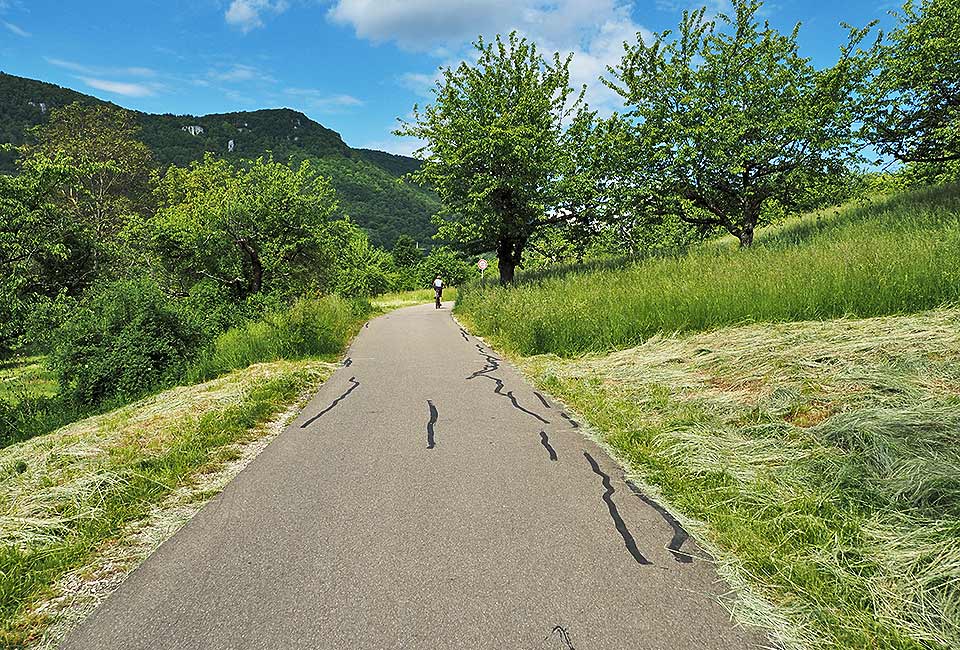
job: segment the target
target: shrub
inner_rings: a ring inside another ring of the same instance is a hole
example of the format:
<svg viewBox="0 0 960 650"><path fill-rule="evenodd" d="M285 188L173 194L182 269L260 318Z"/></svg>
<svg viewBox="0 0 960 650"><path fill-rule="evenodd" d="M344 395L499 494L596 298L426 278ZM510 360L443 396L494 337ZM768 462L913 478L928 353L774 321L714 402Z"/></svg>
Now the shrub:
<svg viewBox="0 0 960 650"><path fill-rule="evenodd" d="M130 398L144 393L175 376L202 341L200 328L172 305L156 284L148 280L124 280L91 290L89 297L59 329L51 358L51 367L57 372L66 397L79 404L94 405L118 398Z"/></svg>
<svg viewBox="0 0 960 650"><path fill-rule="evenodd" d="M188 374L191 380L201 380L256 363L284 359L296 359L334 355L340 353L360 322L371 310L369 303L361 300L350 301L338 296L328 296L323 298L299 300L288 309L270 313L261 320L233 328L217 337Z"/></svg>

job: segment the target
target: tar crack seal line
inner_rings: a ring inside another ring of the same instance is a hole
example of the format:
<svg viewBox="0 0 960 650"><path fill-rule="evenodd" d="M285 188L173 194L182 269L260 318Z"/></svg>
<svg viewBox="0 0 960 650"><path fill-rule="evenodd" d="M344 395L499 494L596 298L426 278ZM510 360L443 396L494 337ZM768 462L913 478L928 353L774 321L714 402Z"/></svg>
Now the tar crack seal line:
<svg viewBox="0 0 960 650"><path fill-rule="evenodd" d="M331 410L340 402L352 393L356 388L360 386L360 382L356 381L356 377L351 377L349 380L353 385L346 391L332 402L328 407L302 424L299 428L304 429L325 414Z"/></svg>
<svg viewBox="0 0 960 650"><path fill-rule="evenodd" d="M348 357L343 361L342 366L344 367L348 367L353 364L352 363L352 358Z"/></svg>
<svg viewBox="0 0 960 650"><path fill-rule="evenodd" d="M672 529L673 533L673 537L667 547L678 563L691 563L694 561L693 556L682 551L682 545L689 539L689 535L675 517L661 505L643 493L638 486L625 479L625 482L631 491L636 496L659 513Z"/></svg>
<svg viewBox="0 0 960 650"><path fill-rule="evenodd" d="M576 650L574 646L567 630L560 625L557 625L553 628L552 633L558 636L560 640L564 645L565 650Z"/></svg>
<svg viewBox="0 0 960 650"><path fill-rule="evenodd" d="M557 461L558 457L556 452L554 448L550 445L547 433L541 429L540 434L541 443L548 452L551 461Z"/></svg>
<svg viewBox="0 0 960 650"><path fill-rule="evenodd" d="M426 428L427 434L427 449L434 449L436 445L435 440L435 425L438 420L438 411L432 400L426 400L429 408L430 418Z"/></svg>
<svg viewBox="0 0 960 650"><path fill-rule="evenodd" d="M644 557L637 547L635 540L623 520L612 498L615 491L612 485L609 475L603 472L594 458L588 452L582 452L590 465L593 472L602 478L602 484L605 489L602 498L606 505L617 530L623 539L626 548L637 562L642 565L652 565L650 561Z"/></svg>
<svg viewBox="0 0 960 650"><path fill-rule="evenodd" d="M460 326L459 330L462 336L465 341L469 342L469 338L467 332L461 327Z"/></svg>
<svg viewBox="0 0 960 650"><path fill-rule="evenodd" d="M549 409L553 408L550 405L543 396L543 395L536 391L533 391L533 393L539 400L545 408Z"/></svg>
<svg viewBox="0 0 960 650"><path fill-rule="evenodd" d="M580 425L567 414L565 412L561 412L561 417L567 420L572 426L575 429L580 427Z"/></svg>

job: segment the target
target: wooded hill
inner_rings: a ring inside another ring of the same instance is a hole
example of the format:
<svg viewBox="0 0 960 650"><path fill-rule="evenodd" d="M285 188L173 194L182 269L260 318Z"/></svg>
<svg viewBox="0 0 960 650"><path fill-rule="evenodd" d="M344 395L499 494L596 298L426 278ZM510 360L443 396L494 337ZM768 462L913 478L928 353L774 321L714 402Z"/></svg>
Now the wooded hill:
<svg viewBox="0 0 960 650"><path fill-rule="evenodd" d="M196 116L167 114L157 115L133 111L142 127L141 139L151 148L157 166L185 165L210 151L226 158L254 158L271 152L277 160L300 160L308 158L315 161L337 190L342 212L368 231L372 243L390 248L401 233L427 245L436 229L430 221L439 206L435 196L413 184L396 182L399 177L418 168L419 164L415 159L379 151L350 148L336 131L328 129L299 112L286 108ZM43 122L51 109L75 102L86 104L104 104L109 102L52 84L0 72L0 143L23 144L29 128ZM15 172L15 153L0 151L0 173Z"/></svg>

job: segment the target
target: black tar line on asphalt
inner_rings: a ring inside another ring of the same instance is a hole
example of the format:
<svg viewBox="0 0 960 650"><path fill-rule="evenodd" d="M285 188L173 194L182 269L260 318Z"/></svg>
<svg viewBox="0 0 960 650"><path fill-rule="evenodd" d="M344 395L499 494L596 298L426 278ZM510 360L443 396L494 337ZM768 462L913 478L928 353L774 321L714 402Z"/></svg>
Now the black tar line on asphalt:
<svg viewBox="0 0 960 650"><path fill-rule="evenodd" d="M536 391L533 391L533 393L539 400L545 408L549 409L553 408L550 405L543 396L543 395Z"/></svg>
<svg viewBox="0 0 960 650"><path fill-rule="evenodd" d="M430 416L430 418L426 428L427 432L427 449L435 449L435 425L438 420L438 410L431 400L427 400Z"/></svg>
<svg viewBox="0 0 960 650"><path fill-rule="evenodd" d="M556 625L551 632L557 636L564 645L564 650L576 650L568 632L562 625Z"/></svg>
<svg viewBox="0 0 960 650"><path fill-rule="evenodd" d="M667 547L678 563L692 563L694 560L693 556L682 551L682 545L689 539L689 535L676 518L658 503L646 495L634 484L628 480L624 480L632 493L660 514L663 519L671 526L673 532L673 536Z"/></svg>
<svg viewBox="0 0 960 650"><path fill-rule="evenodd" d="M594 473L601 477L605 491L602 497L615 524L617 530L623 539L626 548L637 562L642 565L653 565L650 561L644 557L637 547L636 542L622 518L612 497L615 491L612 485L611 478L601 470L595 459L587 452L582 452Z"/></svg>
<svg viewBox="0 0 960 650"><path fill-rule="evenodd" d="M580 425L567 414L565 412L561 412L561 417L565 419L570 423L573 428L579 428Z"/></svg>
<svg viewBox="0 0 960 650"><path fill-rule="evenodd" d="M353 364L352 363L352 358L348 357L343 361L342 366L344 367L348 367Z"/></svg>
<svg viewBox="0 0 960 650"><path fill-rule="evenodd" d="M548 436L546 432L541 430L540 435L541 443L548 452L551 461L558 461L558 456L554 448L550 445Z"/></svg>
<svg viewBox="0 0 960 650"><path fill-rule="evenodd" d="M356 377L352 377L348 380L353 384L350 388L337 398L327 407L316 415L306 421L299 428L304 429L336 406L344 399L352 393L356 388L360 386L360 382L356 381Z"/></svg>

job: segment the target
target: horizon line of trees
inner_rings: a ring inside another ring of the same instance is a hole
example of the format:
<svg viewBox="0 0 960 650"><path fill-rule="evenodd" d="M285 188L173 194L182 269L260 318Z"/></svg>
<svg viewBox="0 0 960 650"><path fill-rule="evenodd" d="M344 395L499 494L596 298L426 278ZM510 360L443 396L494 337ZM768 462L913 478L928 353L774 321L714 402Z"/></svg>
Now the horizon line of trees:
<svg viewBox="0 0 960 650"><path fill-rule="evenodd" d="M477 39L475 62L442 69L430 105L414 107L412 120L402 121L395 134L422 139L423 166L410 177L437 193L443 206L435 217L440 236L468 254L496 250L501 282L511 282L529 250L539 262L583 258L596 250L629 253L681 246L722 231L736 236L744 249L750 247L757 229L780 218L843 201L866 186L863 169L868 150L904 165L904 174L922 183L960 179L960 5L952 0L908 0L897 15L898 24L888 35L875 31L876 23L849 29L835 64L820 70L798 52L799 25L785 34L759 18L762 0L733 0L731 13L709 18L705 8L684 12L676 33L667 31L624 45L623 59L599 80L622 97L625 111L602 118L584 102L584 90L570 86L571 55L543 57L534 44L514 33L489 42Z"/></svg>

